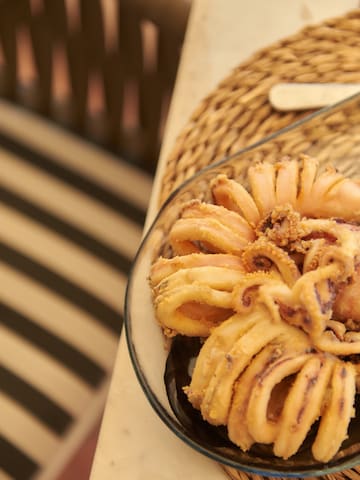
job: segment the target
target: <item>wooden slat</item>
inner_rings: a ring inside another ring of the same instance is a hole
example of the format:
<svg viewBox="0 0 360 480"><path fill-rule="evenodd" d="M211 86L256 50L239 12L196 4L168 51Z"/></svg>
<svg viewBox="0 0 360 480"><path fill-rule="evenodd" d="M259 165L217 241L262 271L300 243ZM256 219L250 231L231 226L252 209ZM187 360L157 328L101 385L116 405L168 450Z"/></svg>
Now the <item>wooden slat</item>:
<svg viewBox="0 0 360 480"><path fill-rule="evenodd" d="M59 439L46 428L37 421L28 413L17 404L13 403L10 398L0 392L0 410L2 415L2 419L0 427L0 434L4 435L31 458L40 464L46 463L49 457L53 455L59 446Z"/></svg>
<svg viewBox="0 0 360 480"><path fill-rule="evenodd" d="M95 323L91 316L63 300L53 293L48 291L45 287L36 284L4 264L0 263L1 267L0 274L1 281L4 286L0 292L0 300L31 319L36 324L49 331L98 363L102 367L107 369L111 368L117 344L117 338Z"/></svg>
<svg viewBox="0 0 360 480"><path fill-rule="evenodd" d="M103 12L101 6L101 2L98 0L80 0L81 29L84 40L86 56L89 70L96 68L101 70L105 56L105 38L103 16Z"/></svg>
<svg viewBox="0 0 360 480"><path fill-rule="evenodd" d="M52 158L62 166L72 169L79 174L96 182L115 194L120 194L146 212L152 188L152 178L147 174L123 161L118 157L95 147L87 142L83 141L63 130L51 125L44 119L36 118L30 113L14 107L5 102L0 102L0 129L16 141L26 144L32 149Z"/></svg>
<svg viewBox="0 0 360 480"><path fill-rule="evenodd" d="M124 76L122 70L124 68L123 63L124 61L119 51L113 50L107 54L104 60L103 69L104 96L106 115L105 121L107 122L107 131L105 134L105 141L109 142L117 147L121 147L121 127L124 104Z"/></svg>
<svg viewBox="0 0 360 480"><path fill-rule="evenodd" d="M47 19L56 40L61 41L68 36L68 22L66 9L65 0L43 0L44 6L44 11L47 16Z"/></svg>
<svg viewBox="0 0 360 480"><path fill-rule="evenodd" d="M120 312L123 304L118 299L123 297L127 279L125 275L121 275L83 250L58 235L28 219L14 210L0 203L0 216L1 220L0 239L11 245L23 253L31 257L86 289L106 302Z"/></svg>
<svg viewBox="0 0 360 480"><path fill-rule="evenodd" d="M33 50L35 64L37 71L36 91L34 100L35 104L35 109L40 112L46 114L50 113L52 102L52 93L51 89L52 85L52 58L53 40L49 30L48 18L43 12L41 14L32 17L30 23L30 32Z"/></svg>
<svg viewBox="0 0 360 480"><path fill-rule="evenodd" d="M66 50L69 68L69 76L71 88L71 94L69 107L69 125L79 132L84 132L86 128L87 103L88 93L88 68L86 60L86 51L83 37L80 32L76 32L65 40Z"/></svg>
<svg viewBox="0 0 360 480"><path fill-rule="evenodd" d="M90 197L69 186L53 177L41 171L26 164L18 157L0 149L2 169L0 177L0 183L6 186L37 205L44 206L49 210L66 221L76 225L86 232L132 258L137 250L141 233L141 227L103 206ZM25 176L26 182L21 181Z"/></svg>
<svg viewBox="0 0 360 480"><path fill-rule="evenodd" d="M2 74L0 88L1 86L1 95L2 95L8 98L14 98L16 93L17 67L17 57L16 34L16 18L14 13L9 10L7 1L0 4L0 39L5 63Z"/></svg>
<svg viewBox="0 0 360 480"><path fill-rule="evenodd" d="M31 366L33 374L41 372L42 378L35 382L45 392L50 391L49 396L54 399L59 399L58 402L74 414L79 415L84 408L91 400L93 392L86 384L78 379L67 369L63 367L60 363L55 361L48 355L42 353L20 337L4 326L0 326L0 357L3 364L8 368L13 370L31 383L31 374L30 369L25 366Z"/></svg>

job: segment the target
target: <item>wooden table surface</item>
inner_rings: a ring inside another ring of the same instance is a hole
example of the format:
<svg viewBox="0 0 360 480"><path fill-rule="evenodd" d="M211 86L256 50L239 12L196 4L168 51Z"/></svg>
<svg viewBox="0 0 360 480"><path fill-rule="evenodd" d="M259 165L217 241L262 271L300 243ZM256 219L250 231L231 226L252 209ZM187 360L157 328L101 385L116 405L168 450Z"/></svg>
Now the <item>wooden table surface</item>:
<svg viewBox="0 0 360 480"><path fill-rule="evenodd" d="M257 50L293 33L303 27L344 13L359 6L358 0L254 0L193 0L191 13L175 90L170 111L147 219L146 228L153 219L158 207L158 191L166 160L176 137L202 98L209 92L236 66ZM178 480L182 479L191 480L223 480L227 478L219 466L186 446L158 419L140 388L131 365L124 334L120 342L91 476L91 480Z"/></svg>

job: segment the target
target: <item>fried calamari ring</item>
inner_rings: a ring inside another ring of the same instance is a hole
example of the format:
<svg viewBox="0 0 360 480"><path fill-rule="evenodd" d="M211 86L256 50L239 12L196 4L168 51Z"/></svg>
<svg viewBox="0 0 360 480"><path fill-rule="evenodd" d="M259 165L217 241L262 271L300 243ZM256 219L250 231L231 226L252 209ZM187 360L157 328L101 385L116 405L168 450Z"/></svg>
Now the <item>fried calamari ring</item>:
<svg viewBox="0 0 360 480"><path fill-rule="evenodd" d="M305 439L310 429L315 422L321 415L321 410L329 381L334 367L335 358L327 355L314 355L311 359L307 360L301 369L297 374L294 382L290 389L283 406L281 417L273 448L276 456L286 459L296 453ZM332 422L336 423L336 418L334 417Z"/></svg>
<svg viewBox="0 0 360 480"><path fill-rule="evenodd" d="M239 256L228 254L215 254L209 255L201 253L188 254L190 255L177 256L170 258L159 257L151 266L150 277L149 277L151 286L154 287L171 274L179 270L195 267L208 266L214 266L227 268L245 272L242 260Z"/></svg>
<svg viewBox="0 0 360 480"><path fill-rule="evenodd" d="M254 358L247 368L239 378L234 385L234 393L228 418L227 427L229 439L244 451L248 451L255 441L249 430L247 422L247 409L252 389L257 380L263 371L275 363L283 354L283 345L276 341L270 343L257 355Z"/></svg>
<svg viewBox="0 0 360 480"><path fill-rule="evenodd" d="M262 272L255 272L243 275L233 291L233 308L240 313L250 309L259 304L265 305L271 314L273 319L277 321L284 320L291 325L302 328L313 339L319 338L325 330L332 313L331 306L335 297L333 289L333 285L330 281L338 272L337 264L330 264L324 267L308 272L300 277L291 288L279 277Z"/></svg>
<svg viewBox="0 0 360 480"><path fill-rule="evenodd" d="M203 400L206 389L215 371L220 360L224 358L238 339L252 328L262 317L262 311L258 311L250 316L245 316L237 313L222 323L221 326L215 328L205 342L202 347L197 358L196 367L193 372L190 386L186 387L185 391L190 401L194 407L199 409Z"/></svg>
<svg viewBox="0 0 360 480"><path fill-rule="evenodd" d="M263 286L271 286L272 296L276 288L278 293L281 289L282 294L281 297L285 296L290 299L291 293L289 289L281 280L280 275L273 271L269 272L260 271L258 272L246 273L238 282L233 291L233 304L234 308L237 312L244 313L249 312L255 305L260 303L259 299L260 295L259 290L262 289L261 291L266 293L267 289ZM274 304L273 297L264 299L263 295L261 301L268 306L269 310L273 311L272 307ZM273 312L273 318L279 319L278 315Z"/></svg>
<svg viewBox="0 0 360 480"><path fill-rule="evenodd" d="M272 397L274 389L283 381L300 370L306 361L312 356L311 345L307 336L299 329L286 325L282 332L257 355L236 383L233 401L228 420L228 426L229 438L235 443L246 450L255 442L272 443L278 430L279 404L281 407L283 394L278 389L275 401ZM242 424L246 426L244 431L240 428Z"/></svg>
<svg viewBox="0 0 360 480"><path fill-rule="evenodd" d="M225 425L231 404L234 383L242 372L247 366L253 357L268 343L280 334L284 329L284 324L273 324L269 329L269 320L265 310L261 309L258 311L253 311L248 316L249 320L254 316L258 319L252 327L242 334L229 350L222 357L219 361L212 376L205 390L200 406L200 408L203 418L215 425ZM197 360L195 369L200 368L203 361L207 362L209 358L205 357ZM218 335L218 330L222 330L222 324L218 329L214 329L211 335ZM191 382L190 388L192 391L194 387Z"/></svg>
<svg viewBox="0 0 360 480"><path fill-rule="evenodd" d="M319 461L324 462L328 462L338 451L342 443L347 437L347 432L350 421L354 414L354 399L355 395L356 373L354 367L350 363L338 362L334 368L331 380L330 389L330 398L325 401L324 410L321 417L320 423L316 437L312 447L313 456Z"/></svg>
<svg viewBox="0 0 360 480"><path fill-rule="evenodd" d="M286 356L280 357L277 362L262 371L252 389L249 398L246 419L249 432L255 442L267 444L274 442L277 437L278 431L280 427L279 419L269 418L269 405L271 396L276 386L280 384L288 377L299 372L311 355L304 353L298 353L294 352Z"/></svg>
<svg viewBox="0 0 360 480"><path fill-rule="evenodd" d="M166 277L154 287L154 304L157 318L167 335L172 336L177 333L190 336L208 336L212 327L232 315L232 291L237 282L241 280L243 273L239 271L223 267L211 266L204 266L178 270Z"/></svg>
<svg viewBox="0 0 360 480"><path fill-rule="evenodd" d="M296 264L286 251L278 247L272 243L262 238L253 242L245 247L241 257L245 268L248 272L261 271L269 271L274 268L280 273L282 279L288 286L292 286L300 277L300 272Z"/></svg>
<svg viewBox="0 0 360 480"><path fill-rule="evenodd" d="M259 211L252 197L243 186L234 180L228 178L226 175L220 174L212 181L210 186L215 203L222 206L243 216L252 227L256 226L261 219Z"/></svg>
<svg viewBox="0 0 360 480"><path fill-rule="evenodd" d="M169 241L176 255L181 255L203 251L214 253L224 253L239 254L242 250L244 246L255 239L254 231L247 221L240 215L221 206L214 205L203 203L195 200L187 203L183 208L182 215L174 224L169 234Z"/></svg>

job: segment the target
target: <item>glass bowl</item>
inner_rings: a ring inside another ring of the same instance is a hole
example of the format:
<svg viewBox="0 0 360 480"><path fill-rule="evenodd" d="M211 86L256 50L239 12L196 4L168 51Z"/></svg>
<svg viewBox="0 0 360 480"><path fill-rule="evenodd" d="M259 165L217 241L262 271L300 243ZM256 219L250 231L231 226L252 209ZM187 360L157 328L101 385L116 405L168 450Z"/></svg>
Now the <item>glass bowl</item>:
<svg viewBox="0 0 360 480"><path fill-rule="evenodd" d="M166 243L169 230L176 219L184 202L194 198L210 202L208 184L218 173L223 173L247 186L247 167L256 160L266 159L273 162L285 156L295 157L304 153L318 158L321 169L330 163L348 177L360 177L360 93L332 106L324 108L248 147L226 159L203 169L176 189L165 202L143 240L136 257L128 283L125 305L125 327L128 346L133 366L144 393L160 419L182 440L196 450L225 466L262 475L295 477L318 476L350 468L360 463L360 411L351 424L348 439L344 441L340 450L329 463L323 464L313 460L306 440L296 455L287 460L273 456L270 448L258 446L245 453L230 442L221 428L211 426L204 422L193 408L182 399L182 387L190 380L186 367L179 368L179 359L184 351L184 364L196 354L199 346L196 340L189 340L184 344L177 338L172 342L171 352L178 350L176 355L168 360L170 346L166 344L162 331L155 318L148 279L151 263L160 255L166 255Z"/></svg>

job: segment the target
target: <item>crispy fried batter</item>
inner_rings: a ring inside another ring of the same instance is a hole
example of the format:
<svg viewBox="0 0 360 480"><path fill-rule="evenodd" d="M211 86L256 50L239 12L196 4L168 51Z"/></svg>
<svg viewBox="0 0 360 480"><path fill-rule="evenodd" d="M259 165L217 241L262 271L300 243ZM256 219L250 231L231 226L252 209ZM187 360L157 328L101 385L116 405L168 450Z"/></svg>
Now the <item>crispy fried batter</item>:
<svg viewBox="0 0 360 480"><path fill-rule="evenodd" d="M215 266L234 269L245 272L242 260L239 256L228 254L218 254L208 255L204 253L194 253L189 255L177 256L169 259L161 257L157 259L151 268L150 279L152 287L154 287L171 274L179 270L195 267L208 266Z"/></svg>
<svg viewBox="0 0 360 480"><path fill-rule="evenodd" d="M153 289L155 297L154 302L157 319L162 326L171 331L190 336L208 336L212 327L218 323L216 313L225 312L229 318L233 312L232 307L232 290L243 275L241 271L223 267L211 266L204 266L179 270L166 277ZM215 307L215 315L209 315L209 307ZM204 304L206 314L201 315L201 308ZM193 304L198 305L192 315L192 311ZM225 319L221 314L220 321Z"/></svg>
<svg viewBox="0 0 360 480"><path fill-rule="evenodd" d="M234 383L256 354L268 343L278 336L283 330L283 324L274 324L269 328L268 320L265 316L267 312L262 312L263 318L259 320L243 335L238 339L224 357L220 359L207 387L205 393L200 409L203 417L211 423L217 425L226 425L229 411L231 405Z"/></svg>
<svg viewBox="0 0 360 480"><path fill-rule="evenodd" d="M243 186L234 180L228 178L227 176L220 174L212 181L210 187L216 204L238 213L242 215L248 222L253 227L258 224L261 218L259 211L252 197Z"/></svg>
<svg viewBox="0 0 360 480"><path fill-rule="evenodd" d="M287 395L282 412L280 425L274 443L274 451L275 455L286 459L293 455L300 447L313 424L319 417L321 413L321 408L324 401L324 396L333 368L335 360L333 357L322 355L315 355L305 363L296 376L296 378ZM335 425L338 420L334 416L332 421Z"/></svg>
<svg viewBox="0 0 360 480"><path fill-rule="evenodd" d="M255 238L254 232L250 225L242 216L223 207L194 201L191 201L184 206L181 218L176 221L169 235L169 240L176 254L181 255L203 251L213 253L222 253L239 254L245 246Z"/></svg>
<svg viewBox="0 0 360 480"><path fill-rule="evenodd" d="M351 419L354 415L355 377L355 369L351 364L347 363L337 362L333 371L330 387L330 399L325 403L321 418L317 435L312 447L312 453L317 460L323 462L327 462L336 454L345 438L347 438L347 430Z"/></svg>
<svg viewBox="0 0 360 480"><path fill-rule="evenodd" d="M270 271L274 268L279 272L283 280L287 285L292 286L300 276L300 273L296 264L286 251L278 247L271 242L267 241L262 237L245 247L241 257L244 265L248 272L260 271Z"/></svg>
<svg viewBox="0 0 360 480"><path fill-rule="evenodd" d="M317 461L327 462L335 456L347 435L348 427L354 412L355 389L360 387L360 229L360 182L348 179L331 167L320 174L317 160L303 155L299 160L285 159L276 163L254 163L248 170L249 191L233 179L220 174L209 184L214 204L193 200L184 205L180 217L172 227L168 237L174 258L160 258L151 266L150 279L156 316L166 335L182 335L207 337L197 358L190 385L184 388L189 400L208 422L214 425L227 425L230 440L246 452L254 442L273 444L274 455L287 459L296 453L317 420L319 425L311 453Z"/></svg>

